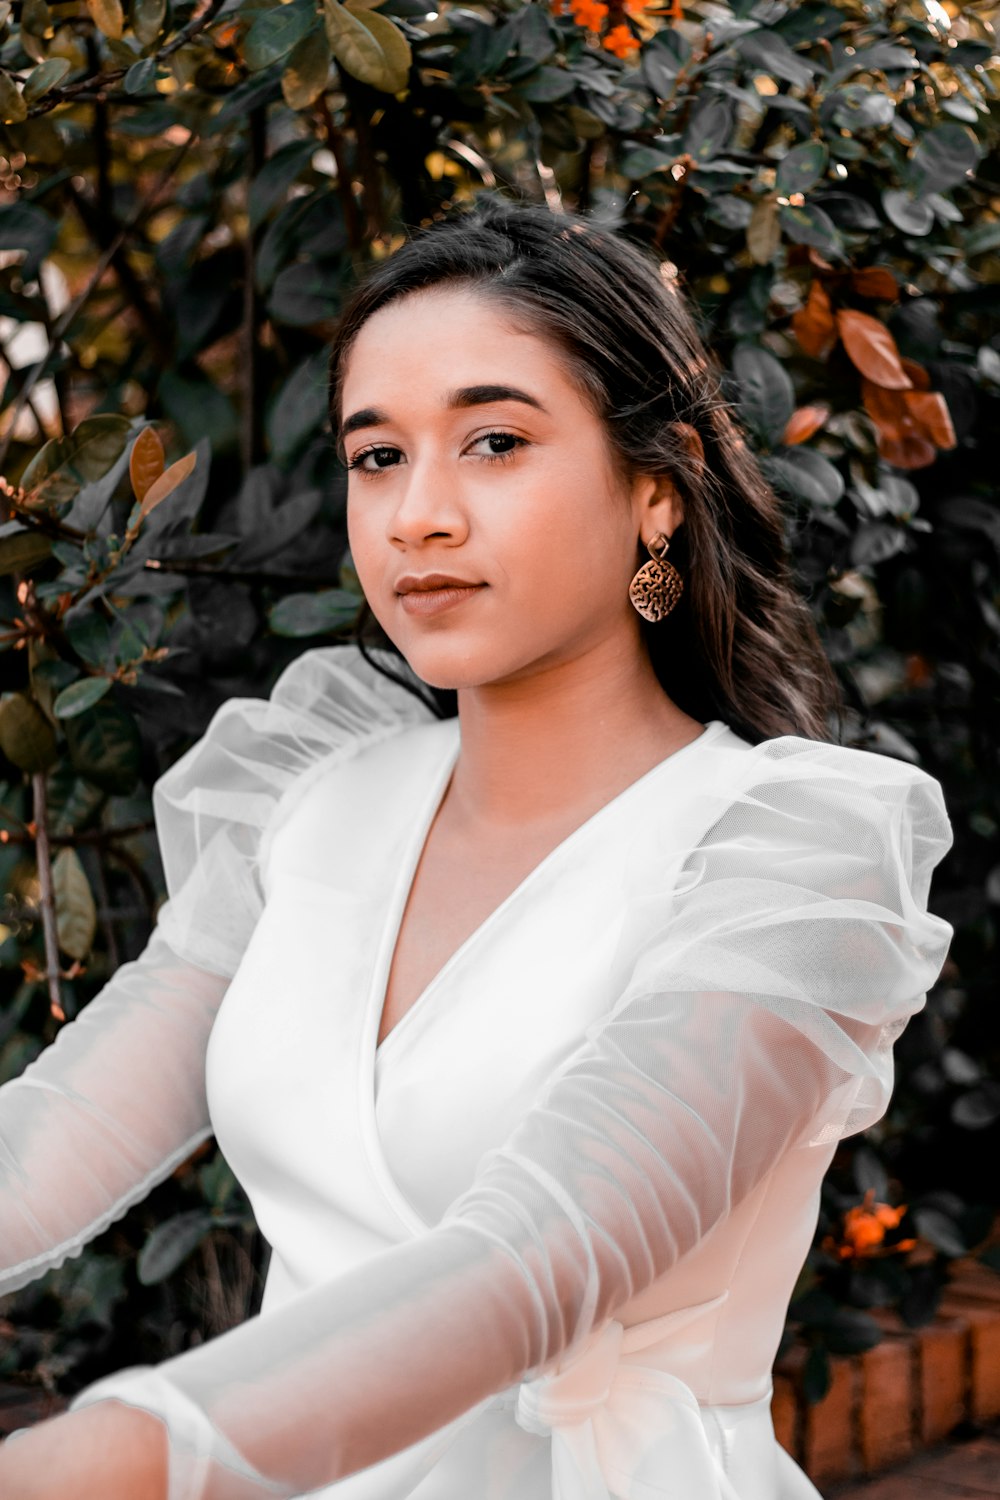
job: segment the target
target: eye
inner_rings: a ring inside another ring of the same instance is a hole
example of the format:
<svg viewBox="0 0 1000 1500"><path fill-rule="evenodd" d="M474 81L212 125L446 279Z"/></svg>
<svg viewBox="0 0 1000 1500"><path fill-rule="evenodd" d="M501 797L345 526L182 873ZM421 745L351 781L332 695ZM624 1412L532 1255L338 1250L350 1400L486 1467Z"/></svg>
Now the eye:
<svg viewBox="0 0 1000 1500"><path fill-rule="evenodd" d="M512 460L517 448L527 445L527 440L508 432L496 430L485 434L474 440L473 446L488 444L490 451L477 455L489 462L500 462Z"/></svg>
<svg viewBox="0 0 1000 1500"><path fill-rule="evenodd" d="M347 463L348 471L356 471L366 475L373 475L396 465L401 454L397 448L387 445L374 445L366 449L361 450ZM370 465L366 462L369 458L375 461Z"/></svg>

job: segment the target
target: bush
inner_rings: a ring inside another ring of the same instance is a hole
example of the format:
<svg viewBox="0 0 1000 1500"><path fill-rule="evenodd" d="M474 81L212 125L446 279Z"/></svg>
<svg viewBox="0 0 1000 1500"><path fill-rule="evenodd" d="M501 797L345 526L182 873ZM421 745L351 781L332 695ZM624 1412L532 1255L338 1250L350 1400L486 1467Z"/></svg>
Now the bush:
<svg viewBox="0 0 1000 1500"><path fill-rule="evenodd" d="M812 1344L812 1394L823 1389L825 1352L878 1337L865 1307L896 1304L912 1322L929 1317L949 1258L982 1247L997 1204L992 1160L1000 1143L1000 1035L989 980L1000 886L996 761L1000 525L990 453L1000 418L998 85L991 5L840 0L646 6L634 0L561 0L428 10L422 0L130 1L0 4L0 344L8 375L0 407L0 464L7 476L0 551L3 942L0 948L0 1078L15 1075L146 938L161 890L148 789L229 695L261 693L302 646L346 638L360 603L343 531L344 480L325 429L324 351L341 299L360 268L399 245L407 229L480 192L514 193L583 211L657 251L690 296L770 481L782 496L798 572L849 700L848 742L920 763L944 783L957 845L937 879L933 905L957 930L943 979L900 1043L900 1084L886 1120L839 1152L788 1333ZM107 1368L160 1357L247 1312L258 1294L261 1257L246 1204L217 1154L183 1169L82 1257L7 1302L16 1331L2 1366L71 1390ZM220 1255L241 1291L206 1311L182 1268L198 1248L201 1286Z"/></svg>

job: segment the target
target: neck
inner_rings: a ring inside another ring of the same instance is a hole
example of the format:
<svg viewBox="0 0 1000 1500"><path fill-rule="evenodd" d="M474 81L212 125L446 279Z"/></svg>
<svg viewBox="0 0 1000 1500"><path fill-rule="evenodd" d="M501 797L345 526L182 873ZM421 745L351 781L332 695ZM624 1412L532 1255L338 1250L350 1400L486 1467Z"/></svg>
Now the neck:
<svg viewBox="0 0 1000 1500"><path fill-rule="evenodd" d="M595 810L700 733L703 725L679 709L661 688L645 651L627 652L614 640L598 645L576 659L542 667L525 678L458 689L461 748L448 793L454 816L465 826L511 832L519 827L557 825L569 812Z"/></svg>

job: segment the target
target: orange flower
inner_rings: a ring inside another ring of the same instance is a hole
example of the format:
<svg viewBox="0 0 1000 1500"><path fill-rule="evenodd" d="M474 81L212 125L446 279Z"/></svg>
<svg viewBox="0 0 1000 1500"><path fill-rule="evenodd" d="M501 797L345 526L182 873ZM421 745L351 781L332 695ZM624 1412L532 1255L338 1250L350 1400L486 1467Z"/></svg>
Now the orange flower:
<svg viewBox="0 0 1000 1500"><path fill-rule="evenodd" d="M593 32L599 31L608 13L608 6L600 0L570 0L570 9L575 23Z"/></svg>
<svg viewBox="0 0 1000 1500"><path fill-rule="evenodd" d="M886 1230L897 1228L906 1210L906 1205L895 1207L875 1201L874 1190L869 1189L862 1204L854 1206L845 1213L842 1233L840 1241L828 1236L824 1241L824 1248L842 1259L864 1258L883 1253L896 1253L914 1248L915 1240L902 1240L888 1247L884 1246Z"/></svg>
<svg viewBox="0 0 1000 1500"><path fill-rule="evenodd" d="M638 39L634 37L625 24L619 24L608 31L602 42L603 47L621 59L627 56L632 52L639 49L640 43Z"/></svg>

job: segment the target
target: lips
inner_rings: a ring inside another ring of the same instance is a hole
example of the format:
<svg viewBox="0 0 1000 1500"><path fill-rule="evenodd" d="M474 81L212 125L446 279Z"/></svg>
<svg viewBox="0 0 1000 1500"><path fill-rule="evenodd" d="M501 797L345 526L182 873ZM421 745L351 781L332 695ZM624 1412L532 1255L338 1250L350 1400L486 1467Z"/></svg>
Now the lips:
<svg viewBox="0 0 1000 1500"><path fill-rule="evenodd" d="M416 592L427 592L440 589L453 588L473 588L481 586L481 581L466 579L440 573L433 573L421 576L408 574L401 577L397 582L395 588L397 594L406 594Z"/></svg>

